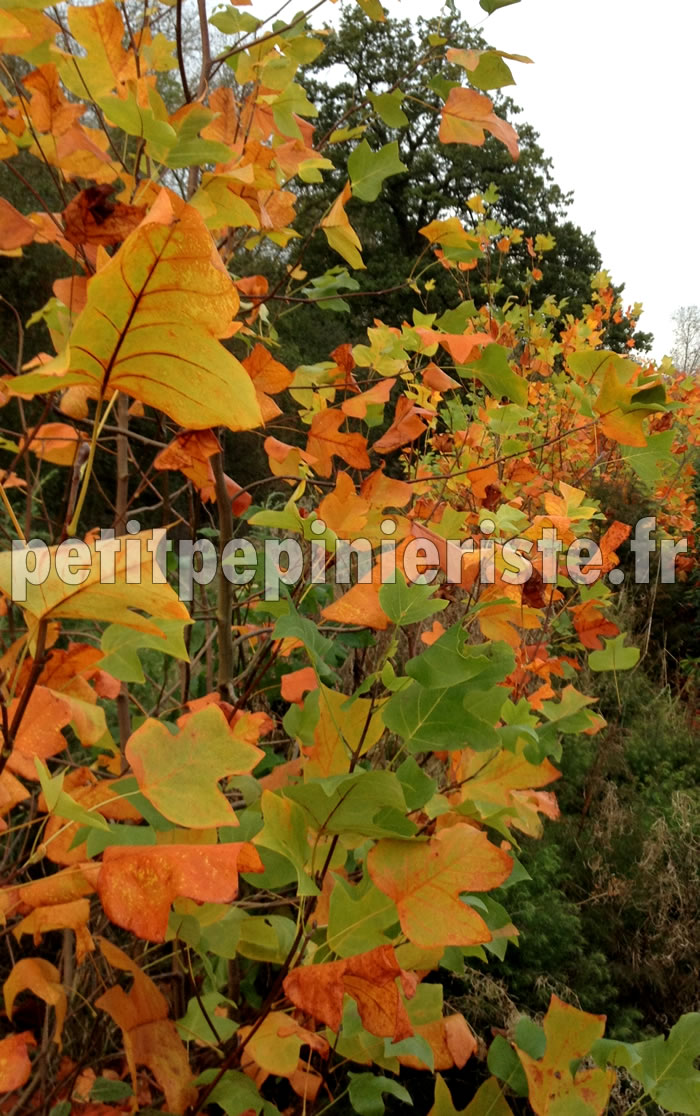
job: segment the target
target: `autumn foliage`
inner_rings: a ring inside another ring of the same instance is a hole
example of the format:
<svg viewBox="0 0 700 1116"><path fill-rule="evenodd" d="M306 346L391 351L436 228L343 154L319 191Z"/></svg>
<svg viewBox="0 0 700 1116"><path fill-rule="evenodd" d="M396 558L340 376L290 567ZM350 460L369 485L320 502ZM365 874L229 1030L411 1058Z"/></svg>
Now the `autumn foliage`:
<svg viewBox="0 0 700 1116"><path fill-rule="evenodd" d="M2 502L7 547L0 555L2 757L0 817L6 843L0 913L11 958L4 975L0 1078L2 1112L121 1113L151 1107L173 1113L319 1112L349 1094L350 1111L381 1114L384 1094L410 1105L404 1070L435 1075L434 1116L455 1112L444 1073L475 1063L471 1113L603 1114L620 1065L670 1111L697 1113L698 1020L688 1015L650 1052L603 1040L605 1021L553 997L542 1029L490 1039L444 1003L438 974L502 953L519 935L507 912L507 888L520 878L519 845L557 821L557 760L579 733L596 734L605 723L579 682L580 670L630 670L640 653L615 624L613 571L634 525L610 520L588 490L594 471L645 484L666 539L692 531L691 455L699 433L697 383L601 346L606 326L627 316L604 275L596 277L585 316L575 320L550 299L531 305L548 239L529 240L523 303L499 303L497 288L477 282L524 234L489 217L488 198L422 228L423 251L406 283L406 320L374 323L361 343L338 346L323 361L288 369L279 357L276 314L348 295L304 271L305 239L295 231L295 189L324 175L331 144L356 140L347 183L308 236L325 238L346 277L368 256L352 224L353 206L373 202L387 178L403 172L398 139L373 152L361 132L372 111L396 119L401 89L365 99L328 135L318 134L300 71L325 45L303 16L260 23L243 3L218 9L209 21L227 43L217 54L202 3L193 79L179 5L12 3L1 5L0 157L24 183L20 154L47 168L62 205L48 204L27 180L27 212L0 203L0 249L6 256L49 244L62 253L51 302L39 313L52 348L3 371ZM294 537L304 544L303 578L270 602L259 569L237 585L219 570L186 601L175 592L176 563L161 576L147 547L161 526L193 538L201 526L220 557L237 537ZM437 35L429 48L463 69L463 83L445 89L438 131L443 142L482 146L488 133L518 158L517 134L489 97L526 59L496 51L462 51ZM11 541L42 540L53 563L66 538L86 542L85 576L66 583L55 571L15 593ZM584 537L599 541L598 579L575 582L559 552L553 580L537 545L553 527L567 549ZM352 586L332 583L340 541L369 546L371 577ZM269 465L264 477L243 484L242 430L259 439ZM507 543L516 535L530 543L531 577L516 584ZM430 309L436 268L454 280L454 307ZM490 541L489 575L456 540ZM60 477L63 510L44 503L46 472ZM429 541L439 556L430 584L416 583ZM393 585L381 577L386 543L392 543L398 571ZM255 272L255 259L276 258L279 280ZM323 547L320 579L312 579L312 544ZM383 18L377 0L359 0L371 18ZM481 0L488 13L514 0ZM108 552L114 577L99 577Z"/></svg>

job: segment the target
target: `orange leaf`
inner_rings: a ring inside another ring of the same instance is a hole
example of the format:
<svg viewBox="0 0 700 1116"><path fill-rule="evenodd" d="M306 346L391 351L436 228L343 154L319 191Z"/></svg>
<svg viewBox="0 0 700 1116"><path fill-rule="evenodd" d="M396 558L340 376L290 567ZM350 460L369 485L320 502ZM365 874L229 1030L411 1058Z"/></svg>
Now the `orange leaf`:
<svg viewBox="0 0 700 1116"><path fill-rule="evenodd" d="M424 433L427 428L425 424L419 416L416 406L405 396L401 396L397 402L394 419L392 424L382 437L375 442L372 448L379 453L387 453L413 441Z"/></svg>
<svg viewBox="0 0 700 1116"><path fill-rule="evenodd" d="M352 539L361 534L367 523L370 508L368 502L357 494L354 483L346 472L338 472L335 489L322 499L318 507L318 515L339 538Z"/></svg>
<svg viewBox="0 0 700 1116"><path fill-rule="evenodd" d="M72 716L71 708L68 702L42 686L36 686L32 694L19 727L13 750L8 761L8 768L27 779L37 780L37 772L33 761L35 756L44 760L62 751L67 743L60 730L71 722ZM19 699L15 699L10 705L8 713L11 724Z"/></svg>
<svg viewBox="0 0 700 1116"><path fill-rule="evenodd" d="M434 620L430 630L422 632L420 637L422 642L427 646L431 646L444 634L446 630L440 621Z"/></svg>
<svg viewBox="0 0 700 1116"><path fill-rule="evenodd" d="M86 111L86 105L69 102L62 91L56 66L52 62L40 66L22 79L22 84L30 93L28 113L35 130L40 133L50 133L56 138L68 131Z"/></svg>
<svg viewBox="0 0 700 1116"><path fill-rule="evenodd" d="M463 143L479 146L483 145L485 138L485 130L489 131L507 147L513 159L517 159L519 154L517 134L511 125L497 116L493 110L493 104L489 98L466 88L455 87L450 90L448 98L442 110L439 137L442 143Z"/></svg>
<svg viewBox="0 0 700 1116"><path fill-rule="evenodd" d="M76 959L79 965L88 951L95 948L87 927L90 911L90 903L87 897L66 903L43 907L38 907L13 928L13 934L19 940L23 934L30 933L34 935L34 944L39 945L43 934L53 930L69 928L76 933Z"/></svg>
<svg viewBox="0 0 700 1116"><path fill-rule="evenodd" d="M332 469L332 458L337 455L350 466L360 469L370 468L366 439L358 433L346 434L339 431L346 417L340 409L326 409L315 415L312 421L307 443L307 452L315 457L314 469L322 477L330 476Z"/></svg>
<svg viewBox="0 0 700 1116"><path fill-rule="evenodd" d="M468 825L458 824L425 841L415 838L410 842L382 838L371 850L367 859L369 874L378 888L395 901L402 929L411 942L422 948L444 945L468 946L490 941L492 936L480 914L460 900L460 893L491 890L504 882L512 871L513 861L507 853L490 843L486 834Z"/></svg>
<svg viewBox="0 0 700 1116"><path fill-rule="evenodd" d="M229 146L233 146L240 130L240 118L233 89L223 86L214 90L209 97L209 108L217 115L202 129L201 134L203 138L213 140Z"/></svg>
<svg viewBox="0 0 700 1116"><path fill-rule="evenodd" d="M382 509L390 507L402 508L409 503L413 495L413 486L406 482L386 475L384 471L384 462L382 466L364 480L361 487L361 495L369 502L371 507Z"/></svg>
<svg viewBox="0 0 700 1116"><path fill-rule="evenodd" d="M86 644L71 643L67 649L53 648L49 653L45 664L39 676L39 683L45 686L55 693L75 697L83 701L95 703L98 696L114 700L120 691L120 682L108 673L99 669L99 663L105 656L97 647ZM93 690L90 681L95 685Z"/></svg>
<svg viewBox="0 0 700 1116"><path fill-rule="evenodd" d="M15 964L3 986L4 1000L8 1018L11 1018L16 997L21 991L28 990L55 1008L55 1025L53 1039L60 1049L62 1031L67 1008L67 996L60 979L60 974L57 968L49 962L41 958L23 958Z"/></svg>
<svg viewBox="0 0 700 1116"><path fill-rule="evenodd" d="M285 701L301 705L303 701L303 695L318 688L318 677L313 667L306 667L295 671L284 674L281 679L281 696Z"/></svg>
<svg viewBox="0 0 700 1116"><path fill-rule="evenodd" d="M464 589L469 590L473 587L479 572L480 561L478 551L473 553L463 552L456 543L444 538L432 530L413 520L411 524L411 537L422 539L432 542L437 551L439 567L448 577L451 584L458 584Z"/></svg>
<svg viewBox="0 0 700 1116"><path fill-rule="evenodd" d="M95 1001L95 1006L109 1014L122 1031L125 1055L132 1079L133 1089L137 1093L136 1066L143 1065L150 1069L165 1095L167 1109L178 1116L197 1100L197 1091L194 1085L186 1050L173 1022L169 1019L167 1002L155 984L124 952L102 938L100 948L106 960L114 967L132 973L134 981L128 994L118 984L111 987Z"/></svg>
<svg viewBox="0 0 700 1116"><path fill-rule="evenodd" d="M4 199L0 197L0 250L4 252L18 249L31 243L38 232L38 226L20 213L17 209Z"/></svg>
<svg viewBox="0 0 700 1116"><path fill-rule="evenodd" d="M525 757L525 743L519 740L514 752L504 749L492 754L466 749L452 755L452 774L455 783L463 784L455 798L460 802L474 804L474 817L482 816L481 803L500 808L507 824L512 825L532 836L540 836L542 828L538 815L538 810L552 817L558 817L558 808L553 795L539 795L533 789L549 784L560 778L561 773L546 759L538 765L531 764Z"/></svg>
<svg viewBox="0 0 700 1116"><path fill-rule="evenodd" d="M415 1033L427 1041L433 1053L433 1072L442 1072L456 1067L461 1069L472 1055L477 1053L478 1043L462 1014L453 1014L426 1024L415 1025ZM399 1054L399 1064L415 1069L424 1069L428 1068L416 1055Z"/></svg>
<svg viewBox="0 0 700 1116"><path fill-rule="evenodd" d="M602 566L583 567L584 574L590 569L600 569L600 575L607 573L620 563L615 553L631 534L632 527L620 521L615 520L606 531L600 540L599 546L602 554Z"/></svg>
<svg viewBox="0 0 700 1116"><path fill-rule="evenodd" d="M165 940L171 903L176 897L183 896L202 902L230 902L236 897L238 889L238 873L263 872L263 866L255 847L248 843L230 843L219 845L175 845L160 847L111 846L104 850L102 866L97 881L97 888L105 912L112 921L142 938L154 941Z"/></svg>
<svg viewBox="0 0 700 1116"><path fill-rule="evenodd" d="M28 1081L31 1071L31 1064L28 1054L28 1046L36 1046L36 1041L30 1030L20 1033L11 1034L0 1040L0 1092L11 1092L22 1087Z"/></svg>
<svg viewBox="0 0 700 1116"><path fill-rule="evenodd" d="M423 381L424 385L434 391L438 391L443 393L449 390L460 388L459 382L450 377L435 363L432 362L426 366L423 372Z"/></svg>
<svg viewBox="0 0 700 1116"><path fill-rule="evenodd" d="M93 862L84 862L27 884L0 892L0 899L4 896L9 899L6 908L8 913L25 913L41 906L66 903L93 893L100 865Z"/></svg>
<svg viewBox="0 0 700 1116"><path fill-rule="evenodd" d="M0 818L9 813L14 807L14 806L30 797L29 793L23 785L6 769L0 773ZM4 822L0 826L0 830L6 827Z"/></svg>
<svg viewBox="0 0 700 1116"><path fill-rule="evenodd" d="M63 423L49 423L41 425L29 444L29 448L37 457L58 465L72 466L80 443L84 439L74 427Z"/></svg>
<svg viewBox="0 0 700 1116"><path fill-rule="evenodd" d="M298 1007L338 1032L342 1022L344 994L350 995L355 1000L364 1028L372 1034L399 1041L414 1034L396 979L400 979L403 992L409 998L413 996L417 983L416 976L401 969L391 946L385 945L344 960L300 967L293 970L284 980L284 990L289 999Z"/></svg>
<svg viewBox="0 0 700 1116"><path fill-rule="evenodd" d="M391 622L380 606L379 599L380 585L375 583L367 584L358 583L352 587L336 601L322 609L322 617L337 623L361 626L383 631L389 627Z"/></svg>
<svg viewBox="0 0 700 1116"><path fill-rule="evenodd" d="M594 599L590 599L577 605L568 606L573 616L574 626L582 645L588 649L595 650L603 650L603 644L600 637L613 637L619 634L619 628L605 616L601 608L601 602Z"/></svg>
<svg viewBox="0 0 700 1116"><path fill-rule="evenodd" d="M158 471L177 470L191 480L200 493L203 503L216 500L216 482L210 458L221 451L221 446L213 430L183 431L169 445L156 456L153 463ZM253 500L248 492L238 496L243 490L232 478L224 474L227 493L232 502L233 513L240 516Z"/></svg>
<svg viewBox="0 0 700 1116"><path fill-rule="evenodd" d="M369 405L382 405L388 402L392 389L396 382L395 378L383 380L364 392L344 401L341 405L341 410L348 416L360 419L365 419Z"/></svg>
<svg viewBox="0 0 700 1116"><path fill-rule="evenodd" d="M521 642L521 635L517 628L531 629L538 627L541 622L539 614L531 607L523 604L516 598L520 596L519 587L501 586L492 586L481 593L480 602L484 602L477 615L477 620L484 638L495 641L504 641L517 648ZM492 598L494 603L487 603Z"/></svg>
<svg viewBox="0 0 700 1116"><path fill-rule="evenodd" d="M294 477L301 477L301 465L312 465L316 463L316 458L298 447L287 444L269 435L265 440L263 448L268 456L269 467L272 474L277 476Z"/></svg>
<svg viewBox="0 0 700 1116"><path fill-rule="evenodd" d="M472 358L473 350L480 346L490 344L493 339L490 334L482 332L471 334L460 335L454 334L440 334L438 340L457 364L463 364L469 362Z"/></svg>
<svg viewBox="0 0 700 1116"><path fill-rule="evenodd" d="M263 345L258 343L249 355L242 362L253 383L264 424L282 413L280 408L269 396L283 391L290 385L293 379L293 375L285 366L275 359Z"/></svg>
<svg viewBox="0 0 700 1116"><path fill-rule="evenodd" d="M210 463L210 458L221 451L221 445L213 430L183 431L170 444L154 458L154 467L159 471L178 470L195 484L202 494L205 502L213 498L215 483L214 475Z"/></svg>

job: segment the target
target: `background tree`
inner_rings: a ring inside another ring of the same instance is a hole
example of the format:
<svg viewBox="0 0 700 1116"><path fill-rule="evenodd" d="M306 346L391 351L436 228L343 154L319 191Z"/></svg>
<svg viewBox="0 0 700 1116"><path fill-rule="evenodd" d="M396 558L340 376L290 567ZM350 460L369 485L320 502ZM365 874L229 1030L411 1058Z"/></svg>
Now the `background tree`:
<svg viewBox="0 0 700 1116"><path fill-rule="evenodd" d="M695 373L700 367L700 307L694 305L681 307L673 314L674 328L674 335L673 360L678 369L687 373Z"/></svg>
<svg viewBox="0 0 700 1116"><path fill-rule="evenodd" d="M483 50L487 45L481 33L456 16L372 22L356 5L344 9L339 27L330 29L326 49L304 72L309 93L320 112L315 122L317 138L342 138L328 150L336 169L317 183L300 184L299 231L313 229L348 177L348 159L361 134L374 151L395 140L406 171L388 178L379 197L370 205L355 199L348 208L360 238L368 249L367 270L355 275L360 290L381 292L369 301L357 299L353 306L353 322L359 335L376 317L406 316L411 301L418 309L440 312L465 297L520 298L524 285L531 282L528 240L553 235L556 247L537 262L542 275L531 295L535 307L554 297L566 314L580 315L591 298L591 278L604 264L593 237L568 218L573 196L554 181L552 162L546 155L533 126L518 119L521 110L510 97L495 95L498 112L517 126L521 156L515 163L502 143L488 134L482 147L440 143L438 136L441 98L465 76L460 66L445 61L445 40L466 51ZM489 198L488 216L508 229L518 230L508 255L500 255L465 276L434 267L429 273L435 285L427 301L416 291L396 290L426 246L419 230L432 221L455 214L477 221L480 217L478 195ZM321 238L315 238L304 253L304 267L312 276L321 274L339 261ZM320 350L324 350L329 334L346 335L346 324L319 310L315 314ZM607 347L623 352L632 334L629 325L609 322L604 340ZM280 326L281 339L294 350L296 318L292 313ZM648 349L651 335L634 333L634 348ZM304 346L309 344L309 322L305 321ZM493 88L488 76L481 81L485 91Z"/></svg>

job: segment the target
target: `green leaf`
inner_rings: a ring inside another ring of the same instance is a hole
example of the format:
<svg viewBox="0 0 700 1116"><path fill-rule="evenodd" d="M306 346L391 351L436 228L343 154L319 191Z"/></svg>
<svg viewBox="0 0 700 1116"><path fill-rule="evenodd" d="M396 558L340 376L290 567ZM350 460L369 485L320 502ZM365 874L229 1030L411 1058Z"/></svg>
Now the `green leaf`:
<svg viewBox="0 0 700 1116"><path fill-rule="evenodd" d="M149 826L107 823L107 832L101 829L91 829L86 838L87 855L91 858L100 855L106 848L114 845L121 846L151 846L156 844L156 830Z"/></svg>
<svg viewBox="0 0 700 1116"><path fill-rule="evenodd" d="M260 26L260 20L248 12L242 12L229 3L224 10L217 11L209 18L209 22L220 31L225 34L235 34L253 32Z"/></svg>
<svg viewBox="0 0 700 1116"><path fill-rule="evenodd" d="M198 941L200 953L213 954L218 957L233 959L237 953L243 923L248 919L245 912L236 907L232 907L221 919L208 925L201 926Z"/></svg>
<svg viewBox="0 0 700 1116"><path fill-rule="evenodd" d="M505 347L495 344L489 344L484 350L479 360L455 367L458 373L464 379L471 376L477 378L496 399L504 397L521 406L526 406L528 399L528 388L527 381L513 372L510 366Z"/></svg>
<svg viewBox="0 0 700 1116"><path fill-rule="evenodd" d="M700 1013L689 1013L681 1017L666 1037L660 1036L634 1044L621 1043L611 1040L600 1039L592 1046L591 1054L599 1066L610 1064L625 1068L641 1084L655 1102L669 1112L700 1116L700 1071L695 1067L700 1054Z"/></svg>
<svg viewBox="0 0 700 1116"><path fill-rule="evenodd" d="M368 93L368 97L373 107L384 123L393 128L401 128L408 124L408 118L401 106L405 95L399 88L389 93Z"/></svg>
<svg viewBox="0 0 700 1116"><path fill-rule="evenodd" d="M400 766L396 772L402 786L409 811L413 811L421 808L426 804L436 791L437 787L436 780L425 774L413 757L409 756Z"/></svg>
<svg viewBox="0 0 700 1116"><path fill-rule="evenodd" d="M277 1112L278 1110L263 1100L252 1080L241 1071L227 1070L218 1082L209 1097L210 1102L219 1105L228 1116L240 1116L251 1111L257 1114L263 1111ZM219 1069L215 1067L202 1072L197 1079L197 1085L206 1085L218 1077Z"/></svg>
<svg viewBox="0 0 700 1116"><path fill-rule="evenodd" d="M516 1052L508 1041L502 1035L496 1035L489 1048L487 1059L487 1065L490 1072L519 1096L524 1097L528 1096L528 1086L526 1076Z"/></svg>
<svg viewBox="0 0 700 1116"><path fill-rule="evenodd" d="M307 819L302 807L288 797L284 797L267 790L262 795L261 804L264 821L263 828L254 839L254 843L273 850L289 860L297 871L300 895L318 895L318 890L306 872L306 866L310 859L311 852L307 837Z"/></svg>
<svg viewBox="0 0 700 1116"><path fill-rule="evenodd" d="M499 89L515 83L511 70L504 60L503 55L497 51L486 51L481 53L476 68L469 73L470 84L483 91Z"/></svg>
<svg viewBox="0 0 700 1116"><path fill-rule="evenodd" d="M285 86L281 93L270 99L270 106L276 126L283 135L301 139L302 133L295 119L295 115L306 117L314 117L318 115L318 110L308 98L303 88L295 83L291 82ZM266 96L259 99L264 101Z"/></svg>
<svg viewBox="0 0 700 1116"><path fill-rule="evenodd" d="M445 609L449 602L441 599L436 600L432 599L437 587L436 585L407 584L401 572L397 570L395 584L387 584L382 586L379 592L379 602L383 610L392 622L402 627L421 621L430 616Z"/></svg>
<svg viewBox="0 0 700 1116"><path fill-rule="evenodd" d="M610 670L615 671L623 671L631 669L636 665L640 657L640 652L638 648L631 646L625 647L625 633L620 633L617 637L610 639L604 638L605 649L591 652L588 658L588 664L590 669L597 672Z"/></svg>
<svg viewBox="0 0 700 1116"><path fill-rule="evenodd" d="M335 674L333 669L330 665L337 657L339 653L333 642L321 635L313 621L301 616L289 600L289 613L282 616L276 622L273 634L273 639L283 639L288 637L300 640L304 645L311 661L318 674L335 680Z"/></svg>
<svg viewBox="0 0 700 1116"><path fill-rule="evenodd" d="M330 898L327 938L328 947L341 958L350 957L390 942L384 931L399 921L395 904L373 884L367 876L356 886L338 876Z"/></svg>
<svg viewBox="0 0 700 1116"><path fill-rule="evenodd" d="M98 666L123 682L143 683L145 678L139 657L139 650L151 649L162 652L182 661L190 661L184 639L185 623L177 620L153 620L152 623L162 631L164 638L114 624L109 625L102 634L101 646L104 656Z"/></svg>
<svg viewBox="0 0 700 1116"><path fill-rule="evenodd" d="M659 479L665 466L673 465L676 460L671 452L671 448L676 432L672 429L655 435L647 436L647 443L645 447L620 445L620 454L648 488L655 488L659 483Z"/></svg>
<svg viewBox="0 0 700 1116"><path fill-rule="evenodd" d="M425 687L443 689L461 684L478 682L479 688L486 688L503 681L514 669L515 663L513 649L503 641L472 646L466 644L466 634L459 623L449 629L433 644L419 655L407 662L405 669L407 675Z"/></svg>
<svg viewBox="0 0 700 1116"><path fill-rule="evenodd" d="M170 149L177 140L177 133L167 120L160 119L156 116L152 107L141 106L137 101L135 92L131 90L125 98L110 96L99 97L96 102L109 122L129 135L145 139L147 143L157 149Z"/></svg>
<svg viewBox="0 0 700 1116"><path fill-rule="evenodd" d="M288 918L277 915L247 917L241 924L237 952L248 959L273 964L282 964L291 949L296 931L295 922Z"/></svg>
<svg viewBox="0 0 700 1116"><path fill-rule="evenodd" d="M214 1014L220 1005L231 1003L217 991L201 994L199 1001L196 997L190 999L184 1016L175 1023L182 1038L185 1042L195 1039L209 1045L217 1045L231 1037L239 1026L230 1018Z"/></svg>
<svg viewBox="0 0 700 1116"><path fill-rule="evenodd" d="M384 180L389 177L409 170L400 160L398 140L384 146L374 153L364 138L348 158L348 170L351 180L353 197L358 197L367 202L375 201L381 191Z"/></svg>
<svg viewBox="0 0 700 1116"><path fill-rule="evenodd" d="M501 8L520 2L520 0L480 0L480 5L489 15Z"/></svg>
<svg viewBox="0 0 700 1116"><path fill-rule="evenodd" d="M108 822L94 809L89 810L81 806L66 792L62 789L65 772L52 776L39 757L35 756L34 763L37 773L46 801L48 812L60 818L91 828L103 830L109 830Z"/></svg>
<svg viewBox="0 0 700 1116"><path fill-rule="evenodd" d="M376 1076L371 1073L361 1073L357 1074L350 1071L349 1076L350 1081L349 1096L353 1109L360 1116L382 1116L385 1111L385 1106L382 1096L387 1093L395 1097L401 1102L412 1106L413 1102L409 1092L397 1082L388 1078Z"/></svg>
<svg viewBox="0 0 700 1116"><path fill-rule="evenodd" d="M479 750L499 747L499 737L494 727L464 707L471 701L461 686L455 686L444 690L427 689L415 683L391 697L382 712L385 725L391 731L398 734L411 752L453 750L469 746Z"/></svg>
<svg viewBox="0 0 700 1116"><path fill-rule="evenodd" d="M107 1103L123 1101L127 1098L133 1095L131 1086L128 1082L98 1077L94 1082L90 1091L90 1100L99 1103Z"/></svg>
<svg viewBox="0 0 700 1116"><path fill-rule="evenodd" d="M199 133L214 118L214 113L201 105L189 111L182 121L177 133L177 139L169 148L163 159L167 166L174 169L210 163L224 163L229 161L231 156L230 148L216 141L200 138Z"/></svg>
<svg viewBox="0 0 700 1116"><path fill-rule="evenodd" d="M527 1017L523 1015L516 1026L514 1038L517 1046L532 1058L538 1060L544 1056L546 1049L546 1037L543 1028Z"/></svg>
<svg viewBox="0 0 700 1116"><path fill-rule="evenodd" d="M291 798L303 808L313 829L331 834L355 834L370 837L387 837L410 836L416 832L416 826L405 818L406 805L401 785L396 774L386 771L356 771L351 774L319 778L309 784L285 787L285 797Z"/></svg>

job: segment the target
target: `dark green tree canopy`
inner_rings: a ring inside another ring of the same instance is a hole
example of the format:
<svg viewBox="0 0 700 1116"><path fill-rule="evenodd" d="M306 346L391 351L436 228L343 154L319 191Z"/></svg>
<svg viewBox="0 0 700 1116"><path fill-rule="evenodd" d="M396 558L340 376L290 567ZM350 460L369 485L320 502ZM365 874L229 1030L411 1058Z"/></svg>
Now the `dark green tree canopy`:
<svg viewBox="0 0 700 1116"><path fill-rule="evenodd" d="M534 127L517 119L520 109L510 98L490 93L499 113L516 123L521 155L515 163L502 143L489 135L482 147L439 143L439 111L451 85L463 83L463 70L445 60L445 43L465 49L484 50L488 45L480 33L455 16L371 22L356 5L344 9L338 28L330 28L325 51L306 69L305 80L320 114L315 122L317 141L348 131L348 141L335 142L324 149L336 166L321 182L305 185L299 199L300 231L313 229L348 177L348 158L361 133L374 151L395 140L407 172L388 178L377 200L368 205L354 198L347 210L365 248L366 271L354 273L362 291L382 292L367 300L353 299L353 313L359 336L376 316L390 321L406 312L406 290L396 294L391 288L401 283L427 244L419 230L436 219L454 215L477 222L467 203L476 194L493 198L488 215L508 228L521 229L525 238L509 255L495 261L496 273L474 272L458 288L454 274L436 266L430 273L436 284L428 305L414 292L414 303L419 309L443 311L487 281L502 302L510 295L520 295L530 262L525 241L540 234L553 234L557 247L541 260L542 279L531 294L536 305L552 295L568 312L578 316L591 297L591 276L601 269L603 263L592 234L586 234L567 217L573 194L564 192L554 179L552 161L545 154ZM321 237L314 237L304 251L304 268L314 277L340 263ZM335 336L333 315L318 310L320 340ZM615 336L605 336L608 347L625 349L629 333L615 326ZM282 325L281 339L293 343L295 318L293 314ZM382 96L382 119L365 111ZM635 344L648 348L648 335L636 334ZM425 91L426 68L432 92Z"/></svg>

